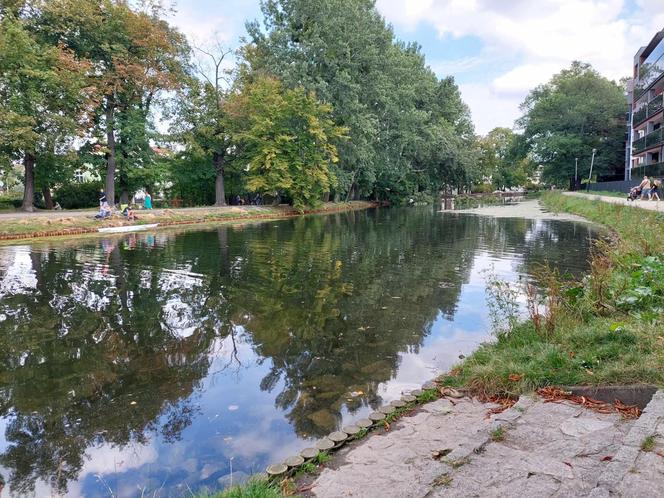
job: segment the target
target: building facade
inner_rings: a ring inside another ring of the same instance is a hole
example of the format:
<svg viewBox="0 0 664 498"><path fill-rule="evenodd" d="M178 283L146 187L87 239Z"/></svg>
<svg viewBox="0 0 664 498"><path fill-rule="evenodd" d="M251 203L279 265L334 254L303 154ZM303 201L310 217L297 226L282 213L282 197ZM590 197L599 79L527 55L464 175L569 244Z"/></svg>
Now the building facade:
<svg viewBox="0 0 664 498"><path fill-rule="evenodd" d="M644 175L664 176L664 170L664 58L664 29L655 35L648 45L639 49L634 58L633 81L629 89L630 101L630 125L627 156L629 160L626 166L626 179L637 179Z"/></svg>

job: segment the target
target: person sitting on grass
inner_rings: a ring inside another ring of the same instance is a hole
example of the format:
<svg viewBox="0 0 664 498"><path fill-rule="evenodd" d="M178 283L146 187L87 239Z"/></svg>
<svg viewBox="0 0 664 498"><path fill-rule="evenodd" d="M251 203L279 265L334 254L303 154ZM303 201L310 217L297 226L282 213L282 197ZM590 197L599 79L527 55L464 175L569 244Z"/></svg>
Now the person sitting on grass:
<svg viewBox="0 0 664 498"><path fill-rule="evenodd" d="M134 213L133 208L129 205L127 205L122 212L123 216L125 216L126 217L128 221L133 221L137 219Z"/></svg>
<svg viewBox="0 0 664 498"><path fill-rule="evenodd" d="M111 216L112 212L110 207L107 201L105 199L101 204L99 213L94 217L97 219L104 219Z"/></svg>

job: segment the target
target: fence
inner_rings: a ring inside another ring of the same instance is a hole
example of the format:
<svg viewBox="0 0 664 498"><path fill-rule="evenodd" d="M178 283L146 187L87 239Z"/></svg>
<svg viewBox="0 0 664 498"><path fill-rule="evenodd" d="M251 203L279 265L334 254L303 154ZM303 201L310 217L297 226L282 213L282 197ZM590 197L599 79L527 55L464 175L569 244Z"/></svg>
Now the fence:
<svg viewBox="0 0 664 498"><path fill-rule="evenodd" d="M598 183L594 183L586 185L586 191L599 191L618 192L627 193L629 189L640 184L641 178L634 180L627 180L604 182Z"/></svg>

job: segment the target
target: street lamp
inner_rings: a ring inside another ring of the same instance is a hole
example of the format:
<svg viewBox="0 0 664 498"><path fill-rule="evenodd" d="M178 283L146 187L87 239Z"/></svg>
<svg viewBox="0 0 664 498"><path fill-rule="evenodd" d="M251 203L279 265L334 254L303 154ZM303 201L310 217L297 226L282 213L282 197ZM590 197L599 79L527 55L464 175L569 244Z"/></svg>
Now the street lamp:
<svg viewBox="0 0 664 498"><path fill-rule="evenodd" d="M575 160L575 189L578 182L578 157L576 157Z"/></svg>
<svg viewBox="0 0 664 498"><path fill-rule="evenodd" d="M590 171L588 179L588 183L590 183L592 175L592 171L594 162L594 158L596 153L596 149L594 147L592 150L592 156L591 160Z"/></svg>

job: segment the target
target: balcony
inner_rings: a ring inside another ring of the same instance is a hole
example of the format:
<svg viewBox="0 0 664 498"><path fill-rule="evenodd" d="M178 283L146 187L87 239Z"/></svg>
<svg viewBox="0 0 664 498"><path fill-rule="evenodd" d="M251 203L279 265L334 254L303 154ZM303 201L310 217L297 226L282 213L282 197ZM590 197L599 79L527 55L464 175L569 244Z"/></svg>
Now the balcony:
<svg viewBox="0 0 664 498"><path fill-rule="evenodd" d="M664 176L664 162L660 162L647 165L643 165L631 168L631 175L632 179L636 179L640 178L645 175L650 176Z"/></svg>
<svg viewBox="0 0 664 498"><path fill-rule="evenodd" d="M652 99L649 103L634 113L633 118L633 125L636 126L657 113L664 107L664 94L661 94L656 97Z"/></svg>
<svg viewBox="0 0 664 498"><path fill-rule="evenodd" d="M664 128L660 128L656 130L633 142L632 147L634 155L644 150L660 145L664 144Z"/></svg>

